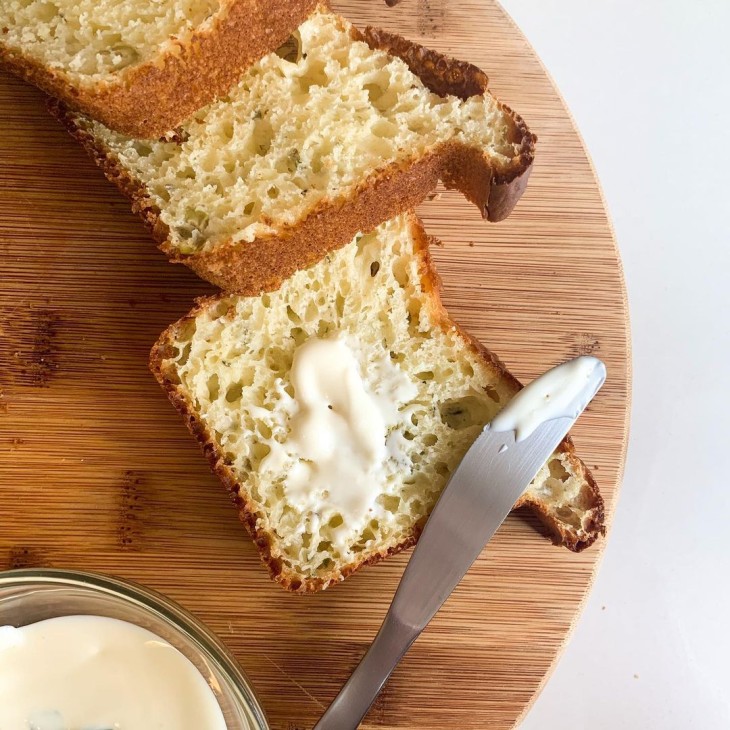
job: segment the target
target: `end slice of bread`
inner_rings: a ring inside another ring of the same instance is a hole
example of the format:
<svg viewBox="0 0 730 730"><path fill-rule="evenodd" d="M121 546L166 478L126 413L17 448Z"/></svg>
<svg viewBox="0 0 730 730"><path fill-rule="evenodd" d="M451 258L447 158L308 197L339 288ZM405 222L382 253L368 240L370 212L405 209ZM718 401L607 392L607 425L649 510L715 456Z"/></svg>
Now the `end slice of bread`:
<svg viewBox="0 0 730 730"><path fill-rule="evenodd" d="M273 578L290 591L306 592L326 588L360 568L414 544L445 483L482 428L521 387L496 357L451 322L439 299L439 280L429 260L427 237L414 213L392 219L287 280L279 290L256 297L222 296L200 300L195 310L165 331L150 353L152 371L200 443L214 470L235 497L241 516ZM576 455L570 440L565 438L518 503L536 512L556 541L577 552L591 544L604 530L603 502L591 474ZM373 407L382 411L365 432L371 451L358 451L359 429ZM337 386L352 378L359 406L347 416L354 400L337 396ZM311 386L316 380L323 389L334 388L329 402L311 403ZM312 356L312 348L324 348L317 367L304 374L302 358Z"/></svg>
<svg viewBox="0 0 730 730"><path fill-rule="evenodd" d="M487 76L474 66L448 58L386 32L370 29L361 33L342 18L320 7L300 26L287 43L249 68L226 96L195 113L170 136L157 141L142 141L112 132L102 124L53 102L50 108L129 198L171 260L185 263L204 278L226 290L249 295L275 289L290 275L317 262L324 254L349 242L353 236L417 205L440 180L462 191L492 222L507 216L524 190L533 159L535 139L521 118L487 92Z"/></svg>
<svg viewBox="0 0 730 730"><path fill-rule="evenodd" d="M242 70L277 48L315 8L318 0L291 0L263 3L252 0L157 0L153 3L141 0L4 0L0 5L0 64L68 104L73 109L90 115L117 131L143 138L159 138L201 107L224 93L236 82Z"/></svg>

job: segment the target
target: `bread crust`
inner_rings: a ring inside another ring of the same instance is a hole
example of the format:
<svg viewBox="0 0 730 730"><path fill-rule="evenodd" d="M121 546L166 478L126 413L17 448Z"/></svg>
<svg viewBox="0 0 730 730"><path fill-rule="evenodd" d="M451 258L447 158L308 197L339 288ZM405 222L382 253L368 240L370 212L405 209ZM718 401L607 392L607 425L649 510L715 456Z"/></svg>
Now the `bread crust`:
<svg viewBox="0 0 730 730"><path fill-rule="evenodd" d="M76 84L62 71L44 66L42 62L24 54L20 50L3 46L0 32L0 64L46 92L61 99L72 109L90 115L116 131L139 138L158 138L179 124L198 109L227 92L246 68L280 46L320 3L316 0L289 0L285 2L253 2L249 0L231 0L208 29L194 31L184 40L175 40L157 57L120 71L114 78L87 84Z"/></svg>
<svg viewBox="0 0 730 730"><path fill-rule="evenodd" d="M183 417L189 430L199 443L210 464L211 469L221 480L231 494L238 509L240 518L253 540L272 579L288 590L297 593L307 593L323 590L335 583L340 582L363 566L373 564L416 544L424 524L416 524L408 535L397 545L367 554L360 559L315 578L304 577L290 570L272 551L273 541L270 533L259 525L249 496L216 446L214 439L204 423L198 418L173 377L165 370L164 363L170 356L171 344L180 328L208 306L226 299L228 294L199 298L189 314L166 329L152 348L150 356L150 369L172 403ZM577 552L589 547L604 531L604 508L602 499L592 475L577 456L570 438L566 437L556 450L567 455L576 472L584 474L589 488L585 506L587 517L582 531L571 532L566 525L557 521L542 502L529 495L522 496L514 507L525 507L537 515L554 542ZM427 236L419 219L411 212L409 221L418 260L422 288L428 296L429 316L433 325L445 331L456 331L488 368L509 382L516 392L522 387L495 355L450 319L441 299L441 280L431 261L428 245L436 240Z"/></svg>
<svg viewBox="0 0 730 730"><path fill-rule="evenodd" d="M275 234L259 236L254 241L245 243L224 242L207 251L190 254L180 254L171 243L168 226L160 220L160 212L141 183L132 178L104 146L76 122L74 115L62 102L51 100L50 111L85 148L105 174L132 202L133 210L142 217L160 247L174 263L184 263L203 278L227 291L248 296L276 289L296 271L310 266L329 252L348 243L358 231L371 230L381 223L416 206L433 190L440 178L448 187L457 189L479 208L484 218L492 222L504 219L512 210L524 191L533 162L536 139L520 116L504 105L499 105L512 121L511 141L518 145L516 155L505 165L497 168L480 149L453 140L439 145L423 156L394 163L365 179L351 194L322 200L302 221ZM367 27L363 34L353 28L355 38L403 59L428 87L438 93L452 93L463 98L487 92L488 79L484 73L470 64L454 60L393 34Z"/></svg>

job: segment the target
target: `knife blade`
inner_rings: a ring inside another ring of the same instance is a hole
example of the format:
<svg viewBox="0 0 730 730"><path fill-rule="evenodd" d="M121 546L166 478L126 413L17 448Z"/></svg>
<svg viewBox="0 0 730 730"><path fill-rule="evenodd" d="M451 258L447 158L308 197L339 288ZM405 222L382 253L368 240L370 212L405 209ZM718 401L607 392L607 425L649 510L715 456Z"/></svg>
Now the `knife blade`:
<svg viewBox="0 0 730 730"><path fill-rule="evenodd" d="M402 578L384 622L372 645L340 692L313 730L349 730L357 727L399 661L458 584L509 512L606 379L605 365L596 358L584 356L559 365L530 383L484 428L458 466L433 509Z"/></svg>

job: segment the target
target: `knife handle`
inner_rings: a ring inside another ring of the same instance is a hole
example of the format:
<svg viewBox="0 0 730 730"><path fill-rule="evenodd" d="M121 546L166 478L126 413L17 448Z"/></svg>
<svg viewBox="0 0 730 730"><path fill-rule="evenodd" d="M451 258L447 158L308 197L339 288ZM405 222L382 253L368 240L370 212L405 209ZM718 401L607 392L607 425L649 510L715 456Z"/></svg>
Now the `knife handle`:
<svg viewBox="0 0 730 730"><path fill-rule="evenodd" d="M393 670L421 632L399 621L393 612L389 611L373 643L335 699L316 725L314 730L355 730L358 726Z"/></svg>

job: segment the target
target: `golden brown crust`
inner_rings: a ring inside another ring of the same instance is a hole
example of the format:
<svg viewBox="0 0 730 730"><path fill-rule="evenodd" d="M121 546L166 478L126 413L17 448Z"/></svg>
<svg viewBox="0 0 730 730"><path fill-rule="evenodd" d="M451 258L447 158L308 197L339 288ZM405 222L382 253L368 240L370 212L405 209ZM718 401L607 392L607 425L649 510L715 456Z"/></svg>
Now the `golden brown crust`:
<svg viewBox="0 0 730 730"><path fill-rule="evenodd" d="M500 108L513 122L510 141L518 145L516 156L506 168L493 170L493 177L485 184L482 155L479 150L462 145L454 150L445 168L444 182L447 186L458 189L479 208L485 218L493 222L497 222L507 217L525 190L534 157L534 150L537 137L531 133L523 119L506 105L500 103ZM401 58L431 91L442 96L453 95L463 99L488 93L488 76L479 68L467 62L460 61L414 43L396 34L369 26L358 36L372 48L385 51L391 55Z"/></svg>
<svg viewBox="0 0 730 730"><path fill-rule="evenodd" d="M584 475L588 487L587 492L584 496L586 516L581 527L580 532L570 528L566 523L555 519L550 513L543 502L528 493L523 496L515 507L528 509L539 518L546 534L558 545L562 545L574 552L580 552L590 546L601 536L605 534L605 511L604 502L594 478L592 474L575 453L574 447L571 437L567 436L557 450L567 454L572 466L580 471Z"/></svg>
<svg viewBox="0 0 730 730"><path fill-rule="evenodd" d="M290 0L286 2L252 2L248 0L232 0L209 29L193 31L184 41L176 41L160 56L120 72L111 79L88 85L75 85L63 71L48 68L40 62L2 44L0 34L0 63L27 81L64 101L69 107L96 118L112 129L135 137L156 138L178 125L199 108L227 92L246 68L280 46L319 4L318 0Z"/></svg>
<svg viewBox="0 0 730 730"><path fill-rule="evenodd" d="M346 244L359 231L370 230L386 220L414 207L429 194L441 178L448 187L459 189L491 221L500 221L508 215L525 189L534 157L536 139L521 118L506 106L500 106L512 121L511 141L518 145L512 161L497 169L481 149L453 141L442 144L420 158L394 163L363 181L351 194L321 201L302 221L275 234L261 236L248 243L224 242L207 251L186 255L176 251L170 240L168 227L159 220L160 212L146 193L144 186L130 177L117 162L114 156L76 122L75 115L55 99L50 104L51 111L76 139L80 141L109 178L132 200L133 208L144 220L161 249L176 263L184 263L203 278L227 291L248 296L275 289L297 270L310 266L329 252ZM485 92L487 77L474 66L449 58L394 35L368 28L361 37L372 45L404 58L427 85L460 95Z"/></svg>
<svg viewBox="0 0 730 730"><path fill-rule="evenodd" d="M212 470L230 491L239 509L239 515L257 547L263 563L268 569L272 579L289 591L304 593L322 590L342 580L365 565L373 564L416 543L424 525L416 524L408 535L398 544L365 556L360 560L334 570L325 576L314 578L304 578L288 569L281 560L272 554L272 542L270 534L259 526L249 498L230 466L219 452L212 436L190 407L171 373L165 372L164 363L170 356L170 342L174 340L177 332L207 306L226 299L227 294L199 299L188 315L166 329L153 347L150 356L150 368L173 404L180 413L208 459ZM419 259L419 273L423 290L430 298L430 315L433 326L448 330L455 329L494 373L507 380L516 392L522 387L495 355L450 319L442 303L440 295L441 285L439 276L431 262L429 245L434 239L428 237L415 214L410 212L411 232L415 242L415 251ZM528 508L536 513L556 542L576 551L580 551L592 543L604 530L603 502L591 474L575 454L571 440L568 436L557 449L567 455L576 470L584 474L591 491L588 504L584 505L590 515L590 522L584 526L586 535L582 537L554 518L540 501L529 496L523 497L515 506Z"/></svg>
<svg viewBox="0 0 730 730"><path fill-rule="evenodd" d="M442 155L436 152L420 158L408 165L393 164L363 182L354 193L346 197L324 200L299 224L282 230L281 234L258 238L254 242L242 245L226 244L209 252L186 257L172 256L173 260L185 263L200 276L228 291L244 295L254 295L279 288L283 282L298 270L309 267L321 259L329 252L346 244L359 232L372 230L381 223L416 206L436 187L443 164Z"/></svg>
<svg viewBox="0 0 730 730"><path fill-rule="evenodd" d="M420 77L425 86L440 96L452 95L464 99L488 92L488 76L479 68L469 63L452 58L412 42L399 35L368 25L362 32L354 30L355 37L365 42L372 48L384 51L403 60L414 74Z"/></svg>

